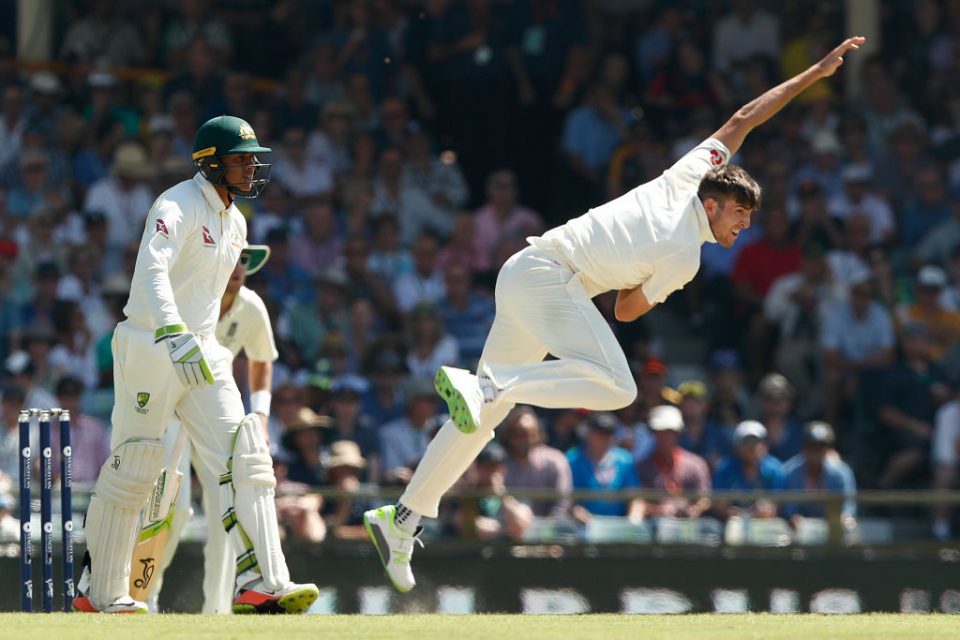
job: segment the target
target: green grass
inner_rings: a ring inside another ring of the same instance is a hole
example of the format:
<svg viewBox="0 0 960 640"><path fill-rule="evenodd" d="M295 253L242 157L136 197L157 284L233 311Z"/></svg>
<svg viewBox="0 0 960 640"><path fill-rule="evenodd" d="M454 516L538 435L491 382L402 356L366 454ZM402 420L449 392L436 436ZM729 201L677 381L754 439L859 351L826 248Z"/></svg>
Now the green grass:
<svg viewBox="0 0 960 640"><path fill-rule="evenodd" d="M18 640L170 640L179 638L227 640L281 638L285 640L368 639L401 640L490 640L496 638L523 640L534 638L592 640L753 640L940 639L960 638L960 617L934 614L881 614L846 616L756 614L657 616L593 615L561 616L485 615L457 616L426 615L364 616L245 616L219 617L195 615L113 616L82 614L18 614L0 614L0 637Z"/></svg>

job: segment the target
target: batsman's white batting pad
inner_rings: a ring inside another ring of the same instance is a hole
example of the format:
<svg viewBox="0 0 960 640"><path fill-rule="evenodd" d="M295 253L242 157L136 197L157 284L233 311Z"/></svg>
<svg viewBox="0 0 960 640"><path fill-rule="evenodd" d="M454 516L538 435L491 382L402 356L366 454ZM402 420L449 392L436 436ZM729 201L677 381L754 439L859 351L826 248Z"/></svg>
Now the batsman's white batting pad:
<svg viewBox="0 0 960 640"><path fill-rule="evenodd" d="M262 432L259 416L249 413L240 423L236 434L232 459L227 463L231 491L225 490L225 483L221 479L221 496L224 501L224 524L231 535L240 537L244 551L238 559L237 573L243 573L258 566L266 588L270 590L280 590L290 582L289 572L281 548L275 505L274 488L276 483L269 449ZM231 519L238 525L231 527Z"/></svg>
<svg viewBox="0 0 960 640"><path fill-rule="evenodd" d="M86 514L85 527L87 545L91 558L91 587L89 596L94 607L101 609L116 599L128 594L130 562L138 530L139 513L149 497L163 463L164 446L161 440L132 438L123 442L114 449L102 467Z"/></svg>

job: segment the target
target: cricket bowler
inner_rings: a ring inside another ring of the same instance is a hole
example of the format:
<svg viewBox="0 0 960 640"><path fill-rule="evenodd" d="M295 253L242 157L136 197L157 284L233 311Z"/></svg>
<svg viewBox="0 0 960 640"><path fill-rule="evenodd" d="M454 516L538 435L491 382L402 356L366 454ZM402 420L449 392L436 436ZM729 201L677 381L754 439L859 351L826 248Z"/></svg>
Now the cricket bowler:
<svg viewBox="0 0 960 640"><path fill-rule="evenodd" d="M634 400L638 390L627 361L613 333L591 299L602 292L618 290L614 314L620 322L634 321L691 280L699 269L701 244L712 241L731 248L740 232L749 227L752 212L759 207L761 188L743 168L727 165L750 131L770 118L812 84L835 73L843 62L843 55L864 43L864 37L848 38L813 66L749 102L708 138L655 179L540 236L528 238L529 245L509 259L500 270L495 288L496 316L486 342L476 376L462 369L442 367L435 378L435 386L448 406L451 417L433 439L398 503L366 512L363 519L389 579L402 593L416 586L410 563L422 516L436 517L441 497L462 474L493 435L493 431L514 405L522 403L547 408L582 408L604 412L626 406ZM544 361L548 352L557 359Z"/></svg>

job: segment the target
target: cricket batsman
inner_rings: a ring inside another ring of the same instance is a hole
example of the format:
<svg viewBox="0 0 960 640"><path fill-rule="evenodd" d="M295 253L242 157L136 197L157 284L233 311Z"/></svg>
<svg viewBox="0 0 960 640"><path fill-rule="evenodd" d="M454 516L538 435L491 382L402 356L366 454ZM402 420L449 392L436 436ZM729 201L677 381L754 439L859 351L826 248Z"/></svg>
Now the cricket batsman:
<svg viewBox="0 0 960 640"><path fill-rule="evenodd" d="M247 276L259 271L269 258L270 250L267 245L247 245L242 251L221 299L219 318L215 334L218 343L228 349L233 359L242 351L246 353L250 394L250 411L259 415L266 438L271 403L273 363L278 356L268 312L265 304L258 294L244 285ZM196 467L202 490L203 509L207 520L207 536L204 548L203 614L225 614L231 612L236 571L233 552L220 519L219 498L219 478L203 471L204 467L198 463ZM175 553L184 527L190 515L190 484L186 481L175 496L175 512L159 514L167 521L167 535L153 535L153 523L145 522L135 549L131 570L131 593L135 595L142 593L151 611L157 611L156 600L163 583L163 576ZM165 439L170 466L178 469L178 476L189 478L191 462L191 448L187 444L182 450L179 460L175 459L176 441L182 426L177 418L168 425ZM165 490L176 491L177 486L168 484Z"/></svg>
<svg viewBox="0 0 960 640"><path fill-rule="evenodd" d="M620 322L634 321L691 280L699 269L701 244L712 241L731 248L741 231L749 227L752 212L760 206L761 187L742 167L727 165L750 131L766 121L812 84L835 73L847 52L858 48L866 39L855 36L844 41L817 63L743 106L717 131L655 179L540 236L528 238L529 245L509 259L500 270L495 290L496 316L486 342L476 376L465 370L442 366L435 379L435 387L447 403L451 417L433 439L398 503L367 512L363 520L389 578L400 592L416 586L410 563L422 516L436 517L441 497L463 473L493 435L493 431L514 405L522 403L547 408L575 407L598 411L619 409L633 402L638 390L627 361L613 333L591 299L602 292L618 290L614 313ZM557 358L545 362L548 352Z"/></svg>
<svg viewBox="0 0 960 640"><path fill-rule="evenodd" d="M272 151L259 145L253 128L239 117L221 116L205 122L197 131L192 157L199 173L161 194L148 213L132 281L131 294L113 338L115 403L112 415L112 453L102 467L91 498L85 521L87 553L74 607L77 611L115 613L146 613L146 604L129 596L130 563L138 531L138 515L150 496L164 460L163 432L174 411L180 417L203 471L219 479L220 515L237 557L234 611L303 613L318 596L316 585L292 583L280 544L274 501L275 476L260 416L246 413L232 373L232 354L214 338L221 298L246 242L246 222L233 202L236 197L257 197L269 181L269 165L259 162L257 155Z"/></svg>

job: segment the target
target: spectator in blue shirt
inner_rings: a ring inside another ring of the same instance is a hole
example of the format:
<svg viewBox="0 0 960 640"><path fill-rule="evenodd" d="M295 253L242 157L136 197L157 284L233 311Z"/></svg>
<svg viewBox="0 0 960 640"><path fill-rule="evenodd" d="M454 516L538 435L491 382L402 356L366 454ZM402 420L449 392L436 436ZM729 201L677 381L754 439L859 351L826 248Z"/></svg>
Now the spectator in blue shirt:
<svg viewBox="0 0 960 640"><path fill-rule="evenodd" d="M567 454L571 469L574 490L616 490L639 487L639 483L630 452L614 445L614 435L618 420L610 413L595 413L588 416L585 421L586 431L584 444L570 450ZM627 516L634 520L641 520L643 516L643 500L635 499L629 503L594 500L581 501L573 506L570 513L575 519L584 524L594 516Z"/></svg>
<svg viewBox="0 0 960 640"><path fill-rule="evenodd" d="M746 420L737 425L733 436L734 454L723 459L717 465L713 479L713 489L720 491L774 491L782 489L784 480L782 464L773 456L769 454L766 442L767 431L761 423L753 420ZM715 509L720 516L725 518L748 511L752 517L776 517L776 505L766 500L758 500L752 504L740 502L736 503L715 502Z"/></svg>
<svg viewBox="0 0 960 640"><path fill-rule="evenodd" d="M827 422L815 421L806 425L803 452L784 463L784 489L788 491L812 491L839 492L847 497L842 506L842 516L846 523L852 524L852 520L856 515L856 482L852 471L833 448L835 437L832 427ZM803 504L783 504L782 513L795 525L800 517L824 517L825 509L823 503L805 503Z"/></svg>
<svg viewBox="0 0 960 640"><path fill-rule="evenodd" d="M446 293L439 306L445 330L456 339L459 346L461 365L473 369L481 354L484 343L491 327L495 313L495 305L491 299L472 288L472 274L465 265L458 263L450 263L444 273Z"/></svg>

